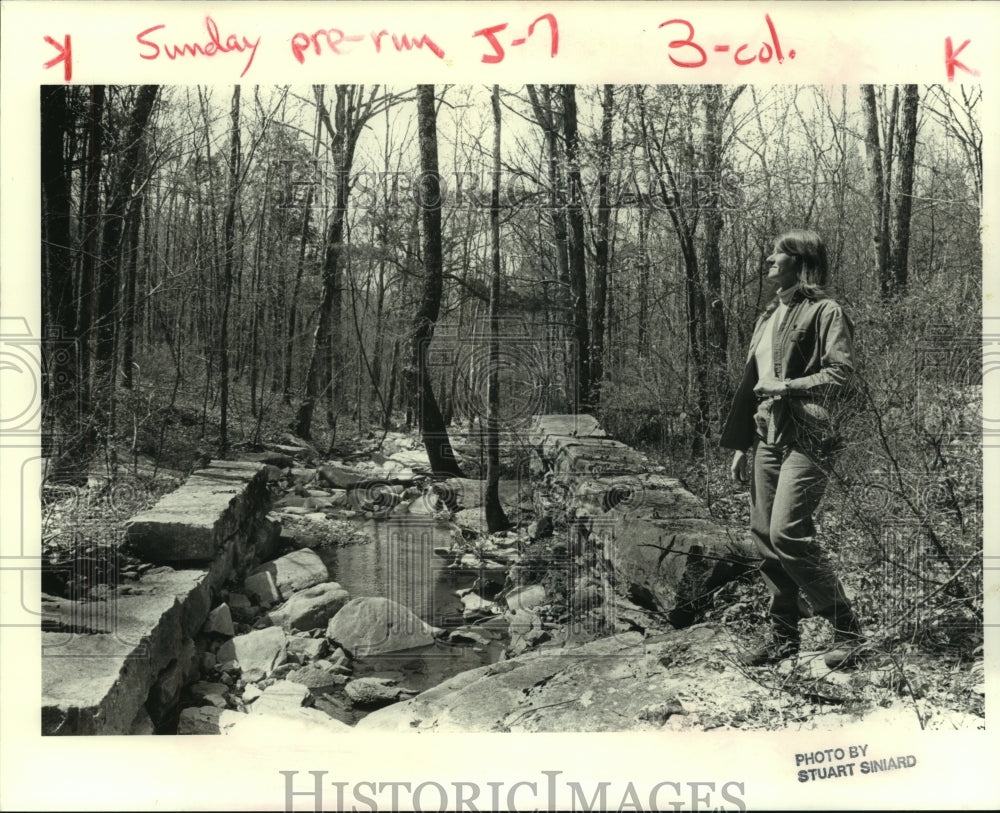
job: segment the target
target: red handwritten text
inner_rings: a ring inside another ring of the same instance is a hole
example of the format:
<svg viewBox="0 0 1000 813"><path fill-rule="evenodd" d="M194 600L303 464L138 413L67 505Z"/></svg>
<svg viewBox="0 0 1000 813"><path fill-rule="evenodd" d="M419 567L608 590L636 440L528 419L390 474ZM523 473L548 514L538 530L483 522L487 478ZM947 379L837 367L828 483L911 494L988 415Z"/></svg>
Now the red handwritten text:
<svg viewBox="0 0 1000 813"><path fill-rule="evenodd" d="M64 81L69 82L72 78L72 59L71 36L67 33L62 44L58 43L52 38L48 36L44 36L44 41L55 48L59 53L55 57L44 63L44 68L48 69L63 61L64 66Z"/></svg>
<svg viewBox="0 0 1000 813"><path fill-rule="evenodd" d="M404 34L391 33L387 30L374 31L367 37L361 34L348 34L337 28L319 29L311 35L301 32L294 34L291 40L292 53L299 64L304 64L307 52L311 51L318 56L326 50L338 56L350 53L350 44L370 39L376 53L383 53L383 39L388 35L396 52L427 49L439 59L443 59L446 53L435 41L425 34L415 37Z"/></svg>
<svg viewBox="0 0 1000 813"><path fill-rule="evenodd" d="M671 53L667 56L674 65L684 68L698 68L707 64L708 56L706 49L694 39L695 31L693 24L685 19L675 18L659 24L660 29L671 26L675 28L683 27L686 31L686 38L670 40L667 47L672 51L678 51L688 58L679 59ZM757 62L765 64L775 58L780 63L784 62L785 56L774 24L769 15L765 13L765 20L770 36L770 42L763 41L757 53L746 53L751 47L749 43L741 44L735 51L733 58L735 64L742 66ZM731 51L731 44L721 43L711 47L714 52L724 53ZM797 53L792 48L788 53L788 59L794 59Z"/></svg>
<svg viewBox="0 0 1000 813"><path fill-rule="evenodd" d="M489 64L501 63L505 57L504 48L497 35L508 27L507 22L476 30L472 36L484 36L494 52L485 54L481 58L481 62ZM554 57L558 54L559 38L558 22L553 14L547 13L535 19L528 27L526 36L512 39L509 44L511 48L522 45L533 35L536 25L543 20L548 22L550 31L550 57Z"/></svg>
<svg viewBox="0 0 1000 813"><path fill-rule="evenodd" d="M209 39L207 43L182 43L178 45L165 44L161 46L148 37L166 26L162 24L156 25L142 31L135 36L139 44L148 50L144 53L140 53L140 57L147 60L156 60L163 53L172 61L184 57L206 56L211 57L232 52L242 53L249 50L249 57L240 75L244 76L252 65L260 40L259 36L254 40L231 34L223 42L220 37L218 26L211 17L205 17L205 24Z"/></svg>
<svg viewBox="0 0 1000 813"><path fill-rule="evenodd" d="M967 39L956 49L953 48L952 38L950 36L945 38L945 63L948 82L953 82L956 68L960 69L974 76L980 76L980 71L972 69L957 59L958 55L970 44L971 40Z"/></svg>

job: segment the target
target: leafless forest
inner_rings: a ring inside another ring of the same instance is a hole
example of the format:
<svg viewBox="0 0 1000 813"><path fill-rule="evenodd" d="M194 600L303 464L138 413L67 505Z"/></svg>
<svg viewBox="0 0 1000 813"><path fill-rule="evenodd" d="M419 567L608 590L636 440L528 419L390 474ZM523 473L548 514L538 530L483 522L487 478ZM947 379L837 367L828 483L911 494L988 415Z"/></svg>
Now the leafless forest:
<svg viewBox="0 0 1000 813"><path fill-rule="evenodd" d="M143 478L159 470L190 471L199 459L227 456L291 434L325 451L376 442L387 429L422 431L434 472L456 473L448 433L482 431L484 472L493 480L526 417L534 413L593 412L612 436L658 457L725 522L745 526L746 496L724 478L729 461L715 441L743 366L753 321L772 296L761 269L777 235L789 228L813 228L827 240L834 294L853 318L860 370L842 420L847 440L820 524L863 615L896 641L967 659L982 651L981 281L982 138L979 88L956 86L426 86L330 85L309 87L52 86L41 88L43 318L46 340L44 443L49 483L82 483L96 471L110 481ZM967 708L976 698L942 679L937 688Z"/></svg>

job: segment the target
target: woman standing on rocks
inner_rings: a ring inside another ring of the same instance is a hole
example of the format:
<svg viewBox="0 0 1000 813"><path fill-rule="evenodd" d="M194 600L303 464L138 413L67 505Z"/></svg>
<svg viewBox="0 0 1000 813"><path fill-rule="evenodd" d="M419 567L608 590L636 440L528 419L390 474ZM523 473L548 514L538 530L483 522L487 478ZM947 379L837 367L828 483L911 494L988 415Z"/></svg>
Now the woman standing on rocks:
<svg viewBox="0 0 1000 813"><path fill-rule="evenodd" d="M853 665L863 641L860 625L824 550L816 540L813 516L826 489L833 458L842 446L832 408L853 373L852 323L839 304L824 291L828 276L826 249L817 233L798 229L779 237L767 262L767 279L777 286L776 296L756 322L744 372L722 434L720 446L736 450L730 467L733 480L751 485L751 532L763 560L761 572L770 592L771 637L766 645L744 657L747 665L759 666L795 655L799 649L798 621L809 613L800 600L803 593L815 614L828 618L834 629L834 647L824 656L828 668Z"/></svg>

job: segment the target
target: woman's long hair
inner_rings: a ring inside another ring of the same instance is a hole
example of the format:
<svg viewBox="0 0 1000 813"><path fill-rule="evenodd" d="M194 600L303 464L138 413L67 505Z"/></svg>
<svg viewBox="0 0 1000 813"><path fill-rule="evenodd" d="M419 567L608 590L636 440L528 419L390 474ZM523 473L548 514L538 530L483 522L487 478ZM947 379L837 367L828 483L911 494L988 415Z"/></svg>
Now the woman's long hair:
<svg viewBox="0 0 1000 813"><path fill-rule="evenodd" d="M828 298L828 294L824 287L827 283L829 274L826 248L820 236L815 231L798 229L786 232L777 239L775 245L775 252L784 253L796 259L800 291L808 298L814 300ZM764 315L769 316L778 306L778 299L776 295L765 310Z"/></svg>

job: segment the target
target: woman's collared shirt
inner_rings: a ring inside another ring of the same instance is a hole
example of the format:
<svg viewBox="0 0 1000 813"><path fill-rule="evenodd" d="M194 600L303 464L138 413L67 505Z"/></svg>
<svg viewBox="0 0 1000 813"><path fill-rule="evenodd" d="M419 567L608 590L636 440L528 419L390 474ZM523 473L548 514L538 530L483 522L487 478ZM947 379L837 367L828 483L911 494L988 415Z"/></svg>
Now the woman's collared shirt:
<svg viewBox="0 0 1000 813"><path fill-rule="evenodd" d="M776 324L763 314L757 321L747 357L747 363L720 440L722 447L743 450L749 449L756 437L781 445L793 443L801 433L797 429L814 429L817 435L824 435L824 442L832 443L836 434L835 422L828 408L832 399L847 383L853 371L853 325L840 305L831 298L811 299L798 290L789 304L783 320ZM764 376L758 373L758 355L767 360L767 353L758 353L766 330L771 340L771 375L787 383L788 393L782 397L758 399L753 389Z"/></svg>

